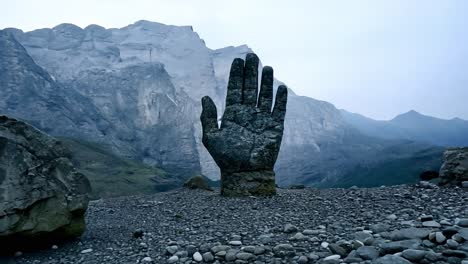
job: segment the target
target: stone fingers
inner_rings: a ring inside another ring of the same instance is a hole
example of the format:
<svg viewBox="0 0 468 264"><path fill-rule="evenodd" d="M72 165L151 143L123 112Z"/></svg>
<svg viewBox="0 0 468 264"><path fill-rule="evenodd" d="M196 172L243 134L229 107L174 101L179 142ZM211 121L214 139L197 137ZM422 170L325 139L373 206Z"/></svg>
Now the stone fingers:
<svg viewBox="0 0 468 264"><path fill-rule="evenodd" d="M287 98L288 93L287 88L285 85L280 85L278 88L276 95L275 103L272 115L275 120L281 124L283 125L286 112Z"/></svg>
<svg viewBox="0 0 468 264"><path fill-rule="evenodd" d="M217 116L217 111L216 106L212 100L209 96L204 96L202 99L202 112L200 118L202 125L203 130L203 134L205 134L214 131L218 129Z"/></svg>
<svg viewBox="0 0 468 264"><path fill-rule="evenodd" d="M269 112L271 111L273 95L273 68L269 66L265 66L262 71L262 75L260 92L259 97L258 103L258 107L261 111L265 112Z"/></svg>
<svg viewBox="0 0 468 264"><path fill-rule="evenodd" d="M226 103L226 107L233 105L242 103L242 93L244 78L244 60L239 58L235 58L231 66L230 73L227 90Z"/></svg>
<svg viewBox="0 0 468 264"><path fill-rule="evenodd" d="M249 53L246 57L244 72L243 100L243 104L248 106L255 107L257 103L258 85L258 72L259 60L258 56L253 53Z"/></svg>

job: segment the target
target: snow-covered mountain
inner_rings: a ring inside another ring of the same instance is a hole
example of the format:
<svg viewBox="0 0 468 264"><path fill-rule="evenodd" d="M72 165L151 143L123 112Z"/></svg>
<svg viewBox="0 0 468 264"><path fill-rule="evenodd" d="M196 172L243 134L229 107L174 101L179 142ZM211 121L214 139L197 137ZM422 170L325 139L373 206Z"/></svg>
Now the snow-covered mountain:
<svg viewBox="0 0 468 264"><path fill-rule="evenodd" d="M83 29L71 24L62 24L50 29L42 29L26 32L11 28L3 30L5 36L16 40L25 48L23 56L30 56L37 65L46 72L61 91L77 94L95 110L87 115L101 124L109 124L106 130L99 130L94 136L84 132L95 126L91 121L82 123L83 132L77 128L74 134L68 134L68 130L52 129L61 125L60 119L68 118L74 120L76 116L60 117L48 122L36 122L39 127L56 135L77 137L109 143L118 154L146 162L186 176L202 173L213 179L219 178L219 170L201 143L201 129L199 118L201 97L207 95L213 98L218 107L218 116L222 114L230 65L234 58L241 57L252 51L248 46L230 47L214 50L208 48L196 32L190 27L170 26L148 21L140 21L119 29L107 29L93 24ZM276 168L279 185L298 183L323 185L334 184L350 171L364 164L380 164L385 161L407 156L432 147L423 144L377 139L366 136L347 123L339 111L330 103L296 95L290 91L284 137ZM27 102L20 102L13 106L1 107L0 111L27 120L32 120L34 108ZM426 160L412 166L424 168L439 166ZM57 115L61 110L51 108L42 114L46 118ZM17 96L22 97L26 89L16 89ZM1 77L5 83L12 81L8 74ZM42 93L41 87L30 97ZM5 71L15 71L6 65ZM392 147L391 155L384 151ZM61 105L60 99L53 104ZM19 111L27 108L31 111Z"/></svg>

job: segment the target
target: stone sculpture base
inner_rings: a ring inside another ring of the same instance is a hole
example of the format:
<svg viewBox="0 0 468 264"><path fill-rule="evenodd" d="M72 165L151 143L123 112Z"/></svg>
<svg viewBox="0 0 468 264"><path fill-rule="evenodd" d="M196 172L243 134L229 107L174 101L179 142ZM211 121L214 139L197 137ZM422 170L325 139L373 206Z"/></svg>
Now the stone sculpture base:
<svg viewBox="0 0 468 264"><path fill-rule="evenodd" d="M247 196L251 195L258 196L268 196L276 194L275 177L274 171L250 171L246 172L241 172L229 173L221 172L221 194L224 196Z"/></svg>

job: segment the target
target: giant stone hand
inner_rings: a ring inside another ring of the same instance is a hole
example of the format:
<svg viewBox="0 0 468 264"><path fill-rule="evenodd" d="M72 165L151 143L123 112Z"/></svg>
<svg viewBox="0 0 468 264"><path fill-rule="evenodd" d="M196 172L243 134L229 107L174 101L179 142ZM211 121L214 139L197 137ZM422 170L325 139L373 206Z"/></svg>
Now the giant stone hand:
<svg viewBox="0 0 468 264"><path fill-rule="evenodd" d="M258 75L259 59L255 54L251 53L246 56L245 64L243 59L238 58L233 61L231 68L227 91L225 111L223 115L220 128L218 127L216 106L210 97L206 96L202 98L202 108L201 119L203 130L203 143L221 170L221 194L228 196L251 195L270 195L275 194L275 175L273 169L280 148L283 132L287 100L287 87L283 85L278 87L275 103L272 111L273 93L273 69L267 66L263 68L261 79L260 91L258 94Z"/></svg>

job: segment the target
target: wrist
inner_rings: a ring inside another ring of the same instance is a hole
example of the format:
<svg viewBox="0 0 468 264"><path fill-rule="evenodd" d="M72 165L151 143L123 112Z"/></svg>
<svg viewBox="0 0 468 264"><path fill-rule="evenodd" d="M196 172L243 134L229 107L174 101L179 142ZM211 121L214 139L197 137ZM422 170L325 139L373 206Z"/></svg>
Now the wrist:
<svg viewBox="0 0 468 264"><path fill-rule="evenodd" d="M275 175L274 171L272 170L261 170L251 171L233 172L221 171L221 194L225 196L247 196L251 195L258 196L267 196L276 194Z"/></svg>

